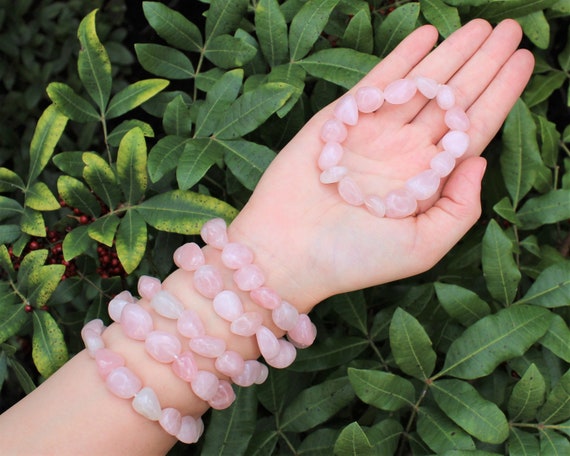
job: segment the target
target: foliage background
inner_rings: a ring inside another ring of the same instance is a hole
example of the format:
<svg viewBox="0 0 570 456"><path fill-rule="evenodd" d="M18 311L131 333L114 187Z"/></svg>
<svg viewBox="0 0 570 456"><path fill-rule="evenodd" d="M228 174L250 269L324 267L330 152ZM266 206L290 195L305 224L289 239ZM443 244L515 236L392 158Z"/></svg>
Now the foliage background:
<svg viewBox="0 0 570 456"><path fill-rule="evenodd" d="M85 320L104 315L107 301L122 288L135 289L140 274L164 277L172 270L171 253L185 240L193 239L202 222L215 215L231 219L247 199L270 160L313 113L343 93L418 25L429 22L439 28L442 39L471 18L484 17L494 24L508 16L520 21L525 33L524 45L533 51L538 63L529 86L485 154L489 162L484 188L482 218L461 243L428 273L406 280L336 297L318 306L313 316L320 332L315 347L302 351L290 370L272 372L266 385L237 391L237 403L226 411L208 414L206 435L197 446L176 446L171 454L425 455L570 454L570 259L570 153L569 148L570 0L401 0L250 0L177 2L65 1L0 0L0 116L0 269L0 412L33 388L82 347L78 332Z"/></svg>

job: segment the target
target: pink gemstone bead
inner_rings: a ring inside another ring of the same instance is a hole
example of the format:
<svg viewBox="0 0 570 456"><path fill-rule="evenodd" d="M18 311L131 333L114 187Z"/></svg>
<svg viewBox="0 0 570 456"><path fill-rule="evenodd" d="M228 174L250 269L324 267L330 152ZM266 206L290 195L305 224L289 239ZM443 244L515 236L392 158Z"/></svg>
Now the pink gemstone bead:
<svg viewBox="0 0 570 456"><path fill-rule="evenodd" d="M202 250L198 244L191 242L193 243L186 243L178 248L174 253L173 258L175 264L181 269L188 271L194 271L205 263L205 258Z"/></svg>
<svg viewBox="0 0 570 456"><path fill-rule="evenodd" d="M279 352L280 346L277 338L273 332L266 327L262 326L257 330L256 335L257 342L261 353L264 358L267 359L275 357Z"/></svg>
<svg viewBox="0 0 570 456"><path fill-rule="evenodd" d="M268 287L260 287L255 289L250 292L250 296L253 302L262 307L266 309L271 310L277 308L281 303L281 298L278 293L274 290Z"/></svg>
<svg viewBox="0 0 570 456"><path fill-rule="evenodd" d="M355 98L352 94L348 93L339 99L336 104L334 108L334 113L335 117L345 124L353 126L358 123L358 109L357 104Z"/></svg>
<svg viewBox="0 0 570 456"><path fill-rule="evenodd" d="M384 217L386 212L386 207L384 201L380 196L374 195L367 195L364 199L364 204L372 214L378 217Z"/></svg>
<svg viewBox="0 0 570 456"><path fill-rule="evenodd" d="M215 218L206 222L202 227L201 232L201 236L204 241L209 245L217 249L221 250L225 245L228 241L227 231L227 227L226 223L223 219L219 218Z"/></svg>
<svg viewBox="0 0 570 456"><path fill-rule="evenodd" d="M437 191L440 185L440 177L432 168L427 170L423 171L409 179L405 184L407 189L411 192L412 196L418 200L425 200L433 196Z"/></svg>
<svg viewBox="0 0 570 456"><path fill-rule="evenodd" d="M318 161L318 165L321 170L324 171L330 168L339 164L343 156L344 152L343 148L341 144L336 142L327 142L323 147L319 156Z"/></svg>
<svg viewBox="0 0 570 456"><path fill-rule="evenodd" d="M184 310L183 304L174 296L166 290L162 290L154 295L150 303L151 307L160 315L166 318L171 319L178 319Z"/></svg>
<svg viewBox="0 0 570 456"><path fill-rule="evenodd" d="M442 151L433 157L430 163L430 167L441 177L445 177L451 173L455 166L455 157L451 152L447 151Z"/></svg>
<svg viewBox="0 0 570 456"><path fill-rule="evenodd" d="M100 319L93 319L88 322L84 325L83 329L93 330L96 334L101 335L103 332L105 328L103 321Z"/></svg>
<svg viewBox="0 0 570 456"><path fill-rule="evenodd" d="M319 178L321 183L325 184L329 184L339 182L348 172L348 168L341 166L334 166L325 170L321 173Z"/></svg>
<svg viewBox="0 0 570 456"><path fill-rule="evenodd" d="M386 212L386 216L392 218L403 218L411 215L417 210L417 202L407 189L402 188L390 192L385 196Z"/></svg>
<svg viewBox="0 0 570 456"><path fill-rule="evenodd" d="M132 407L141 415L152 421L158 421L161 417L161 407L157 396L152 388L148 387L144 387L136 394L132 402Z"/></svg>
<svg viewBox="0 0 570 456"><path fill-rule="evenodd" d="M252 386L261 375L261 368L262 364L255 360L246 360L245 363L243 372L240 374L231 378L233 383L239 386L246 387Z"/></svg>
<svg viewBox="0 0 570 456"><path fill-rule="evenodd" d="M88 326L89 324L82 328L81 333L81 337L87 350L90 357L94 358L97 351L104 348L104 344L103 340L101 336L102 331L99 330L93 325Z"/></svg>
<svg viewBox="0 0 570 456"><path fill-rule="evenodd" d="M261 326L263 322L262 316L257 312L246 312L232 322L230 326L230 331L234 334L241 336L248 337L253 336Z"/></svg>
<svg viewBox="0 0 570 456"><path fill-rule="evenodd" d="M323 125L321 131L321 139L325 142L336 142L341 143L348 137L348 132L346 127L339 119L333 118L326 121Z"/></svg>
<svg viewBox="0 0 570 456"><path fill-rule="evenodd" d="M155 294L161 290L162 285L159 279L149 276L142 275L139 279L137 287L139 296L146 299L150 300Z"/></svg>
<svg viewBox="0 0 570 456"><path fill-rule="evenodd" d="M364 200L364 195L362 191L356 182L351 178L345 175L338 184L338 190L339 194L344 201L351 205L355 206L359 206L363 204Z"/></svg>
<svg viewBox="0 0 570 456"><path fill-rule="evenodd" d="M199 316L193 309L188 309L183 311L177 321L177 329L184 337L189 338L193 338L202 336L206 334L205 328Z"/></svg>
<svg viewBox="0 0 570 456"><path fill-rule="evenodd" d="M179 339L171 333L164 331L152 331L147 336L145 340L145 348L150 355L156 360L162 363L170 363L182 352L182 347Z"/></svg>
<svg viewBox="0 0 570 456"><path fill-rule="evenodd" d="M151 315L144 308L137 304L129 303L124 306L124 307L121 313L120 323L123 328L124 333L129 337L136 340L144 340L153 329L153 321Z"/></svg>
<svg viewBox="0 0 570 456"><path fill-rule="evenodd" d="M205 297L212 299L220 292L224 289L223 277L220 271L215 267L211 265L203 265L196 270L194 274L194 286L197 291Z"/></svg>
<svg viewBox="0 0 570 456"><path fill-rule="evenodd" d="M254 256L253 252L250 248L243 244L239 243L227 243L224 247L222 251L221 258L223 264L230 269L238 269L244 266L253 262Z"/></svg>
<svg viewBox="0 0 570 456"><path fill-rule="evenodd" d="M217 376L211 372L203 370L198 370L195 376L191 381L191 387L194 394L204 401L208 401L212 399L217 392L219 380Z"/></svg>
<svg viewBox="0 0 570 456"><path fill-rule="evenodd" d="M213 307L216 313L222 318L230 322L235 320L243 314L244 310L241 300L237 294L230 290L223 290L214 297L213 302Z"/></svg>
<svg viewBox="0 0 570 456"><path fill-rule="evenodd" d="M447 85L440 85L437 92L436 101L439 107L444 110L448 110L455 105L455 95L452 89Z"/></svg>
<svg viewBox="0 0 570 456"><path fill-rule="evenodd" d="M175 358L171 366L173 371L178 377L187 382L191 382L196 375L197 371L198 371L196 362L193 354L189 351L185 351Z"/></svg>
<svg viewBox="0 0 570 456"><path fill-rule="evenodd" d="M125 399L133 398L137 392L141 390L142 386L141 380L129 369L126 367L122 366L116 368L109 373L105 381L107 388L118 397Z"/></svg>
<svg viewBox="0 0 570 456"><path fill-rule="evenodd" d="M311 321L307 314L300 314L295 327L288 331L287 337L296 347L301 348L305 348L311 345L314 341L316 337L316 327Z"/></svg>
<svg viewBox="0 0 570 456"><path fill-rule="evenodd" d="M294 346L289 342L283 339L278 340L280 347L279 353L274 357L266 360L267 363L273 367L281 369L290 366L294 361L296 357L296 350Z"/></svg>
<svg viewBox="0 0 570 456"><path fill-rule="evenodd" d="M116 322L119 322L122 310L124 306L128 303L134 303L135 301L131 294L127 291L123 291L117 295L109 302L108 309L109 316Z"/></svg>
<svg viewBox="0 0 570 456"><path fill-rule="evenodd" d="M185 416L181 418L181 424L179 432L176 434L176 438L180 441L184 443L189 444L196 443L199 439L202 433L203 427L200 419L196 419L190 416Z"/></svg>
<svg viewBox="0 0 570 456"><path fill-rule="evenodd" d="M462 156L466 152L469 145L470 139L468 134L462 131L452 130L445 134L442 139L442 147L453 155L453 157L458 158Z"/></svg>
<svg viewBox="0 0 570 456"><path fill-rule="evenodd" d="M263 285L265 281L265 277L262 271L257 265L253 264L249 264L235 271L233 275L233 279L238 288L243 291L250 291Z"/></svg>
<svg viewBox="0 0 570 456"><path fill-rule="evenodd" d="M448 110L445 114L444 120L446 125L452 130L467 131L470 126L470 122L468 117L464 110L456 106Z"/></svg>
<svg viewBox="0 0 570 456"><path fill-rule="evenodd" d="M430 78L422 77L420 76L415 78L415 82L418 89L422 95L428 99L432 99L435 98L438 92L439 85L438 82Z"/></svg>
<svg viewBox="0 0 570 456"><path fill-rule="evenodd" d="M285 331L289 331L291 329L296 325L299 313L295 307L286 301L282 301L281 305L277 308L272 311L272 318L276 326Z"/></svg>
<svg viewBox="0 0 570 456"><path fill-rule="evenodd" d="M181 421L182 417L180 413L177 409L173 408L163 408L160 416L159 422L163 429L169 434L174 436L179 433L181 426Z"/></svg>
<svg viewBox="0 0 570 456"><path fill-rule="evenodd" d="M209 401L209 405L213 408L217 410L222 410L228 408L234 402L235 398L235 394L229 382L220 379L217 391L213 398Z"/></svg>
<svg viewBox="0 0 570 456"><path fill-rule="evenodd" d="M202 356L209 358L216 358L222 354L226 349L226 344L224 340L220 338L206 335L198 337L192 338L189 343L189 345L193 352Z"/></svg>
<svg viewBox="0 0 570 456"><path fill-rule="evenodd" d="M95 361L99 375L104 379L106 379L110 372L119 367L123 367L125 364L125 360L122 356L117 353L105 348L98 350L95 354Z"/></svg>
<svg viewBox="0 0 570 456"><path fill-rule="evenodd" d="M386 101L392 104L403 104L409 101L413 98L417 91L417 87L413 80L409 79L399 79L390 83L384 90L384 97Z"/></svg>
<svg viewBox="0 0 570 456"><path fill-rule="evenodd" d="M241 355L235 351L227 350L216 359L215 364L216 369L221 373L230 377L236 376L240 374L243 370L245 365L245 361Z"/></svg>
<svg viewBox="0 0 570 456"><path fill-rule="evenodd" d="M260 384L264 383L267 379L269 374L269 370L267 366L265 364L259 363L258 362L259 368L258 376L257 376L254 382L256 384Z"/></svg>
<svg viewBox="0 0 570 456"><path fill-rule="evenodd" d="M357 105L360 112L365 113L371 113L377 110L381 107L384 102L384 95L383 91L375 87L360 87L356 92L355 96Z"/></svg>

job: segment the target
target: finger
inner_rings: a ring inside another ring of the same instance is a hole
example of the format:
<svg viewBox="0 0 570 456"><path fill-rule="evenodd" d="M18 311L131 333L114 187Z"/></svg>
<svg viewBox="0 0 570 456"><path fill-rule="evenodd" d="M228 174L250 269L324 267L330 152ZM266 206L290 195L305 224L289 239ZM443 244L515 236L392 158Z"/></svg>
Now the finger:
<svg viewBox="0 0 570 456"><path fill-rule="evenodd" d="M432 266L438 261L461 239L479 218L481 211L480 195L481 189L481 182L487 162L481 157L473 157L461 162L450 176L442 191L442 195L436 204L427 211L417 217L417 235L415 258L424 258L432 263L422 266L427 269Z"/></svg>
<svg viewBox="0 0 570 456"><path fill-rule="evenodd" d="M461 66L457 68L453 77L448 82L444 74L430 76L439 81L446 82L455 92L457 105L466 110L484 91L516 50L522 37L522 31L517 22L512 20L507 20L502 22L497 26L479 49ZM417 116L413 123L423 124L430 127L435 142L448 130L443 121L441 109L433 102L428 104Z"/></svg>

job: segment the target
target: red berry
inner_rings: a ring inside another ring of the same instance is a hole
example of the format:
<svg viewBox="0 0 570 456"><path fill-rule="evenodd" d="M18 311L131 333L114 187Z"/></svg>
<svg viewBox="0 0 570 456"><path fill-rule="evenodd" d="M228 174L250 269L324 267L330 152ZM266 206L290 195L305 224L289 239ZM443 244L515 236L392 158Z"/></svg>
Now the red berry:
<svg viewBox="0 0 570 456"><path fill-rule="evenodd" d="M25 312L28 312L29 313L33 311L33 309L31 305L27 304L26 306L25 304Z"/></svg>
<svg viewBox="0 0 570 456"><path fill-rule="evenodd" d="M89 217L85 215L81 215L79 218L79 223L83 225L89 223Z"/></svg>

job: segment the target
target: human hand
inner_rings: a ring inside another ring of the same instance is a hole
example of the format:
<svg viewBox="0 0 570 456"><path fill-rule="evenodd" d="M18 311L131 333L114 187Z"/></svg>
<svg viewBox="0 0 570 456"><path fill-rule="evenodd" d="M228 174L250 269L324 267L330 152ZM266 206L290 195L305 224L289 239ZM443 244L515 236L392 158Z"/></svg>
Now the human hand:
<svg viewBox="0 0 570 456"><path fill-rule="evenodd" d="M382 89L396 79L421 75L449 85L455 92L457 104L466 111L470 119L470 146L452 173L443 181L436 196L420 204L417 215L400 219L378 218L363 208L351 206L340 199L335 187L319 183L320 171L316 163L323 145L320 134L323 123L332 117L334 103L317 113L280 153L264 175L248 204L230 227L233 236L250 245L256 253L257 260L280 287L281 294L305 310L331 295L407 277L428 270L459 241L480 216L480 185L486 162L478 157L499 129L530 77L534 61L529 51L517 49L522 34L518 24L511 20L504 21L494 29L484 20L473 20L432 50L439 34L431 25L418 28L351 90L364 86L375 86ZM447 130L439 107L418 94L405 105L383 105L377 113L361 115L357 125L349 128L349 137L342 143L346 150L343 160L367 193L382 195L403 185L407 179L428 168L430 160L441 148L438 143Z"/></svg>

